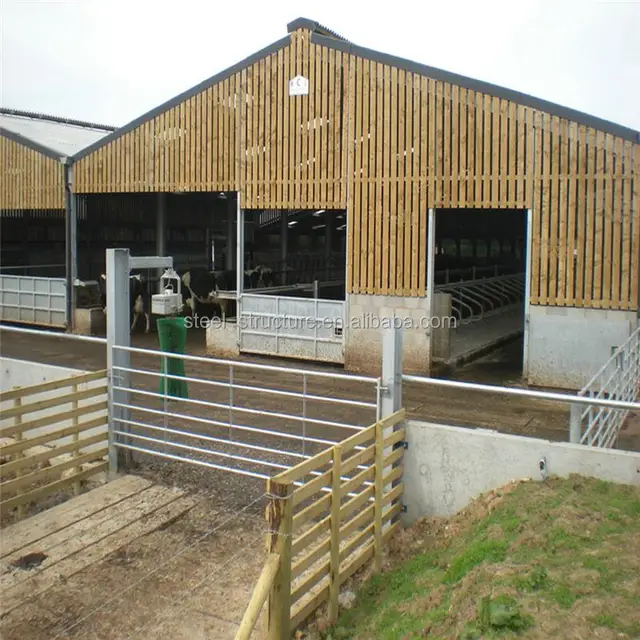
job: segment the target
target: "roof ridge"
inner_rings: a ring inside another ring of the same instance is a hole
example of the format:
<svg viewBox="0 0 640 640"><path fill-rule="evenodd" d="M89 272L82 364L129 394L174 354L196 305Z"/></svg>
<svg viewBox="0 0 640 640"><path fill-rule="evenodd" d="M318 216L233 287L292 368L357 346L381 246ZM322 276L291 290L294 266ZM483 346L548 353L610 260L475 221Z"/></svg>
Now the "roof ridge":
<svg viewBox="0 0 640 640"><path fill-rule="evenodd" d="M287 25L288 32L290 33L298 29L304 28L309 30L314 33L334 38L345 42L349 42L347 39L316 21L303 17L301 17L294 20Z"/></svg>
<svg viewBox="0 0 640 640"><path fill-rule="evenodd" d="M98 129L111 132L116 131L118 127L109 125L105 125L67 118L64 118L51 115L14 109L0 107L0 114L4 115L22 117L46 121L94 129Z"/></svg>

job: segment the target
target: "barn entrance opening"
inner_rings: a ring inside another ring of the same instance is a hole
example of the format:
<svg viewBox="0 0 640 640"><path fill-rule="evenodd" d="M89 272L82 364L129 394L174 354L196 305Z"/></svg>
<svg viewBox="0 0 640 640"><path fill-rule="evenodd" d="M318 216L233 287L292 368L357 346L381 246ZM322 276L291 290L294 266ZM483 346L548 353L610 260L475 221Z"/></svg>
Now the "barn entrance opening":
<svg viewBox="0 0 640 640"><path fill-rule="evenodd" d="M250 259L245 275L245 284L241 302L240 350L249 353L264 354L338 363L344 363L343 335L345 303L346 229L346 210L313 209L309 210L247 210L243 212L245 219L244 245Z"/></svg>
<svg viewBox="0 0 640 640"><path fill-rule="evenodd" d="M441 335L432 344L432 361L435 373L468 365L462 374L468 377L496 381L495 376L506 378L520 377L523 372L523 341L525 325L525 307L527 260L527 211L507 209L437 209L435 216L434 266L434 314L451 317L451 329L445 337Z"/></svg>

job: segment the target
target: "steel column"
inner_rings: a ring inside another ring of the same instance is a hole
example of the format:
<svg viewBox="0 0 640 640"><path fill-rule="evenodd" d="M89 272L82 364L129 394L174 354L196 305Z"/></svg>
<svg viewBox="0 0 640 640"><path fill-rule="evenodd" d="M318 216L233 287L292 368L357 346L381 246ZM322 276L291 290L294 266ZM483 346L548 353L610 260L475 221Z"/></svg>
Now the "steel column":
<svg viewBox="0 0 640 640"><path fill-rule="evenodd" d="M65 310L67 331L74 331L74 314L76 305L75 294L75 282L77 278L77 216L76 197L73 192L73 168L71 164L64 164L65 212L65 252L66 274L66 308Z"/></svg>
<svg viewBox="0 0 640 640"><path fill-rule="evenodd" d="M434 317L435 301L435 253L436 213L435 209L431 208L428 211L427 252L427 273L426 294L427 312L429 320L427 331L428 355L427 370L430 376L433 359L433 331L431 325Z"/></svg>
<svg viewBox="0 0 640 640"><path fill-rule="evenodd" d="M156 256L166 256L166 232L167 224L166 220L167 216L166 197L166 193L158 193L157 196L156 223ZM162 269L158 269L157 273L158 283L158 291L161 292L161 286L160 279L163 273Z"/></svg>
<svg viewBox="0 0 640 640"><path fill-rule="evenodd" d="M526 254L525 283L524 302L524 321L523 344L523 379L527 381L529 373L529 349L530 327L530 301L531 279L532 243L532 209L526 210L527 219L525 250ZM573 256L569 256L569 259L574 260Z"/></svg>
<svg viewBox="0 0 640 640"><path fill-rule="evenodd" d="M115 446L115 432L128 429L119 420L129 420L129 411L121 405L129 405L129 393L118 388L130 388L129 373L125 370L130 368L130 352L112 348L116 345L130 347L129 311L130 281L129 249L106 249L107 301L107 363L109 382L109 419L108 423L109 445L109 472L111 476L117 473L119 466L127 466L132 453L124 450L120 456Z"/></svg>

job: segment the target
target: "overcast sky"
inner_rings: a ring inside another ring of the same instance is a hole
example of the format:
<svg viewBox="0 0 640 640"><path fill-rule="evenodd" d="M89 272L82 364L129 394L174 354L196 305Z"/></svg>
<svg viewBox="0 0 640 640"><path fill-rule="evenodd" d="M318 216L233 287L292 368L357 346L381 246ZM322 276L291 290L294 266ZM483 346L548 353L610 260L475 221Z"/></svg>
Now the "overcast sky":
<svg viewBox="0 0 640 640"><path fill-rule="evenodd" d="M484 1L356 2L323 0L305 8L291 0L221 2L205 0L0 0L1 46L0 105L119 126L287 34L286 23L300 16L315 20L357 44L521 91L640 130L640 0L528 0Z"/></svg>

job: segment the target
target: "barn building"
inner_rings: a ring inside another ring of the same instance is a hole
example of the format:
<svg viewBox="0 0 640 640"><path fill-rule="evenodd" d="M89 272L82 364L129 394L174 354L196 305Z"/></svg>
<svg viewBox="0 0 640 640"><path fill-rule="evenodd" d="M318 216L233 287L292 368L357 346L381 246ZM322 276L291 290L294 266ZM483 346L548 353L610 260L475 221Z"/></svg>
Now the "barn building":
<svg viewBox="0 0 640 640"><path fill-rule="evenodd" d="M65 326L70 309L71 298L66 296L66 276L71 279L75 266L69 263L75 256L68 250L67 234L71 232L64 222L77 220L81 228L81 240L86 232L86 212L80 208L73 217L64 215L75 202L71 197L70 156L114 131L116 127L9 109L0 108L0 292L3 319L20 319L26 321L45 322L57 326ZM21 310L12 304L20 298L31 298ZM39 294L40 301L34 301L35 291Z"/></svg>
<svg viewBox="0 0 640 640"><path fill-rule="evenodd" d="M578 389L638 324L640 229L640 135L637 131L517 92L360 47L311 20L300 18L289 24L287 36L104 137L72 156L75 211L85 210L92 236L70 243L89 259L78 259L78 271L94 278L103 268L104 246L130 246L136 254L173 254L177 267L237 268L236 324L208 332L208 348L214 354L263 353L341 363L350 371L380 371L382 317L405 318L405 370L425 373L437 362L461 362L507 340L523 335L522 373L528 383ZM258 264L272 268L274 286L245 290L241 270Z"/></svg>

